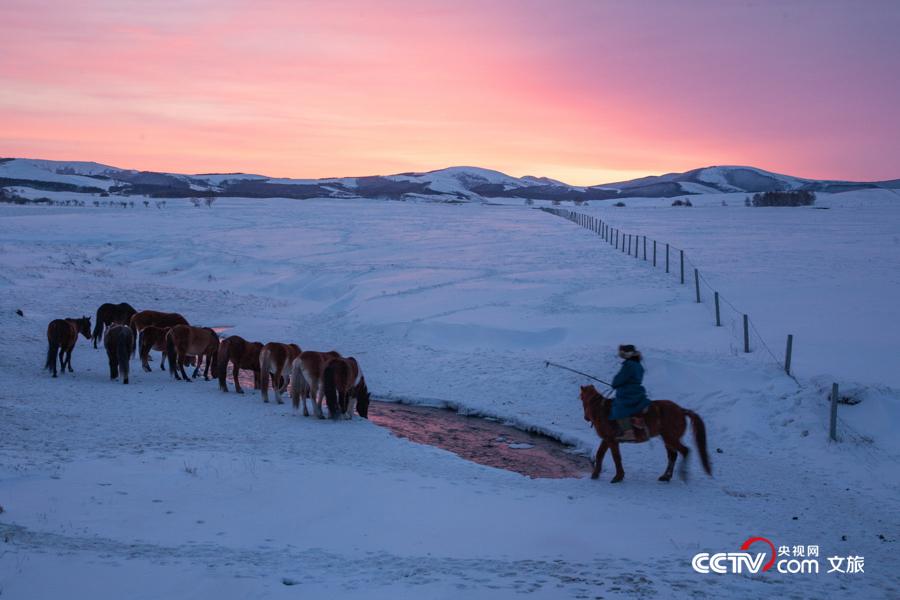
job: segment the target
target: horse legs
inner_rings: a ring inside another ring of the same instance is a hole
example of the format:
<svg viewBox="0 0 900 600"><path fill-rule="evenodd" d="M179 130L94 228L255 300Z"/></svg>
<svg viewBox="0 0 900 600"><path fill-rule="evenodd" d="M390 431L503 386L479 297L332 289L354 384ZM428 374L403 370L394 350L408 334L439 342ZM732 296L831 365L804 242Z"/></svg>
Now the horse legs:
<svg viewBox="0 0 900 600"><path fill-rule="evenodd" d="M74 372L71 364L71 360L72 354L74 347L74 342L71 347L68 348L66 358L66 363L68 367L68 371L69 373L73 373Z"/></svg>
<svg viewBox="0 0 900 600"><path fill-rule="evenodd" d="M183 380L189 382L191 381L186 372L184 367L187 359L187 354L181 351L176 348L175 360L170 362L170 369L177 380ZM178 375L180 370L180 376Z"/></svg>
<svg viewBox="0 0 900 600"><path fill-rule="evenodd" d="M591 476L592 479L596 479L598 478L602 468L602 463L604 459L606 451L609 447L608 442L604 439L601 443L596 453L593 470Z"/></svg>
<svg viewBox="0 0 900 600"><path fill-rule="evenodd" d="M109 361L110 375L110 379L115 380L118 376L118 368L117 359L111 355L108 359Z"/></svg>
<svg viewBox="0 0 900 600"><path fill-rule="evenodd" d="M613 483L617 483L623 480L625 474L622 465L620 450L618 442L614 441L610 443L610 447L616 468L616 473L614 477L610 482Z"/></svg>
<svg viewBox="0 0 900 600"><path fill-rule="evenodd" d="M346 404L345 417L347 420L351 420L356 407L357 401L356 395L354 391L350 393L346 393Z"/></svg>
<svg viewBox="0 0 900 600"><path fill-rule="evenodd" d="M161 354L160 369L163 371L167 370L166 369L165 365L167 358L166 353L164 350ZM148 354L149 356L149 351ZM170 367L171 369L171 364Z"/></svg>
<svg viewBox="0 0 900 600"><path fill-rule="evenodd" d="M206 354L206 363L204 371L204 381L210 381L209 373L210 367L212 363L212 357L214 352ZM199 362L198 367L199 369Z"/></svg>
<svg viewBox="0 0 900 600"><path fill-rule="evenodd" d="M314 406L314 412L317 417L321 419L325 419L322 409L322 404L324 400L324 386L322 386L319 380L315 380L311 386L311 390L314 390L315 395L313 400ZM311 399L313 397L311 391Z"/></svg>
<svg viewBox="0 0 900 600"><path fill-rule="evenodd" d="M60 373L65 375L66 369L66 352L64 347L61 347L59 353Z"/></svg>
<svg viewBox="0 0 900 600"><path fill-rule="evenodd" d="M282 395L284 388L284 384L286 379L283 374L284 366L283 364L277 366L277 372L273 378L273 388L275 399L277 404L283 404Z"/></svg>
<svg viewBox="0 0 900 600"><path fill-rule="evenodd" d="M239 380L239 367L237 362L233 362L233 369L232 373L235 390L236 393L240 394L244 394L244 392L240 385ZM227 362L224 368L227 370Z"/></svg>
<svg viewBox="0 0 900 600"><path fill-rule="evenodd" d="M188 355L179 353L178 358L178 367L180 370L183 377L184 381L191 382L191 378L189 378L184 367Z"/></svg>
<svg viewBox="0 0 900 600"><path fill-rule="evenodd" d="M52 377L55 378L58 376L57 365L58 358L62 352L61 348L56 348L55 350L51 348L51 352L52 356L49 362L49 367L52 372Z"/></svg>
<svg viewBox="0 0 900 600"><path fill-rule="evenodd" d="M658 478L659 481L667 482L671 480L671 479L678 454L674 448L667 444L665 448L667 453L668 462L667 467L663 475Z"/></svg>
<svg viewBox="0 0 900 600"><path fill-rule="evenodd" d="M687 460L689 452L689 449L678 441L676 447L678 451L682 456L682 461L679 470L679 476L683 481L687 481L688 477L688 472L687 467L688 465Z"/></svg>

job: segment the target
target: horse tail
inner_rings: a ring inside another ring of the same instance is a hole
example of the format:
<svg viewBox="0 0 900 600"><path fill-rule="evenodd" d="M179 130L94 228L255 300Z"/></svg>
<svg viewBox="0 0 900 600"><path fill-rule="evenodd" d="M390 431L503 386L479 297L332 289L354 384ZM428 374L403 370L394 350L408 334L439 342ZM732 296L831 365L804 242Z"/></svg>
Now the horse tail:
<svg viewBox="0 0 900 600"><path fill-rule="evenodd" d="M226 382L228 362L228 351L231 344L227 338L219 344L217 352L216 370L215 370L218 380L220 389L226 392L228 391Z"/></svg>
<svg viewBox="0 0 900 600"><path fill-rule="evenodd" d="M293 407L296 411L299 407L301 395L301 387L305 381L301 372L301 366L299 357L290 362L290 394Z"/></svg>
<svg viewBox="0 0 900 600"><path fill-rule="evenodd" d="M137 326L134 319L136 315L136 313L130 317L128 325L132 332L132 353L134 353L136 346L138 342L138 335ZM143 337L141 334L141 338Z"/></svg>
<svg viewBox="0 0 900 600"><path fill-rule="evenodd" d="M98 307L96 314L96 321L94 330L92 335L92 339L94 348L97 348L97 342L101 337L103 332L104 326L103 321L101 317L101 307Z"/></svg>
<svg viewBox="0 0 900 600"><path fill-rule="evenodd" d="M338 361L331 361L326 367L323 374L323 379L322 383L327 406L329 411L329 415L333 420L339 417L339 404L335 382L337 375L335 367Z"/></svg>
<svg viewBox="0 0 900 600"><path fill-rule="evenodd" d="M58 336L54 335L48 340L48 350L44 368L48 370L53 370L59 349Z"/></svg>
<svg viewBox="0 0 900 600"><path fill-rule="evenodd" d="M684 414L690 418L695 440L695 444L698 450L703 468L708 475L712 475L710 461L707 450L707 445L705 424L700 416L691 410L684 409Z"/></svg>
<svg viewBox="0 0 900 600"><path fill-rule="evenodd" d="M270 374L269 370L270 366L270 351L264 347L260 353L260 363L259 386L261 395L264 401L268 402L268 393Z"/></svg>
<svg viewBox="0 0 900 600"><path fill-rule="evenodd" d="M218 354L221 342L216 334L215 341L215 348L208 353L207 358L208 363L207 367L207 371L211 370L213 374L213 378L218 372L218 367L219 363L218 358Z"/></svg>
<svg viewBox="0 0 900 600"><path fill-rule="evenodd" d="M171 329L166 335L166 352L169 363L169 369L172 376L177 377L176 369L177 359L173 332Z"/></svg>
<svg viewBox="0 0 900 600"><path fill-rule="evenodd" d="M129 376L129 364L132 353L132 336L129 328L121 328L117 329L119 334L117 342L117 356L119 364L119 369L124 381L127 385Z"/></svg>

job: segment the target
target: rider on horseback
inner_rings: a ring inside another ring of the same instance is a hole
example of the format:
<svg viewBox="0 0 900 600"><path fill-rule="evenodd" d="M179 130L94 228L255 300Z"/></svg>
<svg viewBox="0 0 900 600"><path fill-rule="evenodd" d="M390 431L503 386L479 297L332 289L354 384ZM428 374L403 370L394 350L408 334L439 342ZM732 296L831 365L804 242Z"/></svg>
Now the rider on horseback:
<svg viewBox="0 0 900 600"><path fill-rule="evenodd" d="M643 441L646 435L643 423L643 419L639 416L651 403L642 384L644 370L641 362L642 358L640 352L631 344L618 346L618 356L624 360L619 371L612 381L612 386L616 391L609 417L618 430L618 437L620 441ZM640 431L635 431L636 426Z"/></svg>

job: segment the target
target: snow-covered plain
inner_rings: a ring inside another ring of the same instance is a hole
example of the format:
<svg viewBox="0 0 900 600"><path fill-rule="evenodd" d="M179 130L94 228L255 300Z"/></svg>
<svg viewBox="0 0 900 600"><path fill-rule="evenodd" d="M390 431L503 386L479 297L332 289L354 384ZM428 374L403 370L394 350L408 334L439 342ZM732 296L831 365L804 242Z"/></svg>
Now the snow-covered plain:
<svg viewBox="0 0 900 600"><path fill-rule="evenodd" d="M891 597L900 594L896 548L899 518L897 327L880 316L898 303L896 275L900 204L842 194L831 211L755 209L714 206L693 209L591 208L623 225L685 247L722 293L750 312L764 335L797 334L798 385L760 352L736 353L731 329L712 327L706 305L694 304L689 286L620 253L569 222L526 207L358 201L218 200L210 209L171 199L164 210L0 206L0 506L0 590L4 598L157 597L538 597ZM46 323L53 318L89 314L106 301L181 312L193 323L220 327L252 339L295 341L306 349L336 349L359 358L375 395L414 402L447 403L550 433L590 453L597 439L582 418L576 375L543 367L546 358L607 377L616 370L615 345L633 342L646 352L646 383L653 396L671 398L703 415L709 432L715 478L705 477L693 457L690 482L657 483L666 461L659 442L624 449L626 481L610 486L610 456L601 479L537 480L469 463L447 452L399 439L368 421L323 422L292 415L289 406L265 405L254 395L221 394L213 384L170 382L167 373L134 371L130 387L108 381L104 356L81 339L72 360L77 373L52 380L42 370ZM698 575L690 567L696 552L732 551L756 534L783 545L817 544L824 555L865 555L866 574L848 575L812 575ZM840 407L842 443L828 443L825 385L846 382L861 404ZM785 239L804 230L804 252L764 259L759 245ZM848 296L836 292L844 284L883 302L864 319ZM818 278L812 254L827 264L833 288ZM871 369L838 369L844 358L849 365L868 352ZM755 275L777 299L753 293ZM814 324L793 330L798 314ZM854 251L864 258L835 260Z"/></svg>

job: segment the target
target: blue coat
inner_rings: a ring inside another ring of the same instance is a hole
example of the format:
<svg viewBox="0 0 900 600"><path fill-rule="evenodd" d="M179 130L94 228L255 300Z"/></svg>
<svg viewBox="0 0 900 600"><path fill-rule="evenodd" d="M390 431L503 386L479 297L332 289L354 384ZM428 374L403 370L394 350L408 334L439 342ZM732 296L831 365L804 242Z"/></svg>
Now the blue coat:
<svg viewBox="0 0 900 600"><path fill-rule="evenodd" d="M613 379L612 386L617 392L610 413L610 419L620 419L629 417L640 412L651 403L642 384L644 370L640 362L633 360L625 360L622 364L620 370Z"/></svg>

